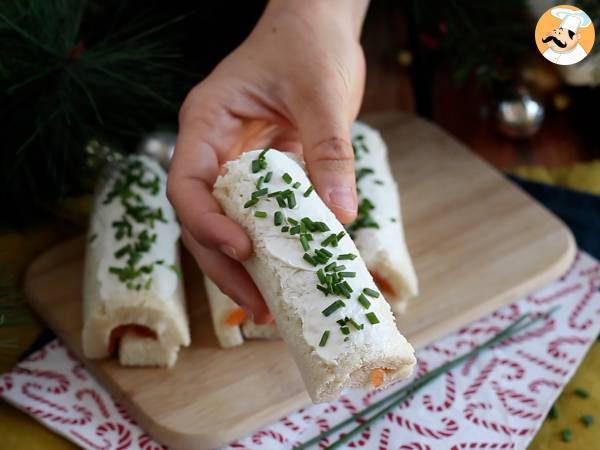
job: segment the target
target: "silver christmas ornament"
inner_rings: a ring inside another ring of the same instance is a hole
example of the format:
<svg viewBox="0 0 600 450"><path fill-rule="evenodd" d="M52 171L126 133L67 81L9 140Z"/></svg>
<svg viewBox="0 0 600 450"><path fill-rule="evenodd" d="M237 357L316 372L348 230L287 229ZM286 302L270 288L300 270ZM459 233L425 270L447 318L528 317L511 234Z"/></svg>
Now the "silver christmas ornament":
<svg viewBox="0 0 600 450"><path fill-rule="evenodd" d="M174 132L156 132L150 133L143 137L138 147L138 152L154 158L158 161L165 170L168 170L171 159L173 155L177 136Z"/></svg>
<svg viewBox="0 0 600 450"><path fill-rule="evenodd" d="M538 100L531 96L527 89L523 88L518 88L505 95L505 97L498 100L495 106L495 114L499 129L504 134L509 137L516 138L525 138L533 136L541 127L545 113L543 104Z"/></svg>

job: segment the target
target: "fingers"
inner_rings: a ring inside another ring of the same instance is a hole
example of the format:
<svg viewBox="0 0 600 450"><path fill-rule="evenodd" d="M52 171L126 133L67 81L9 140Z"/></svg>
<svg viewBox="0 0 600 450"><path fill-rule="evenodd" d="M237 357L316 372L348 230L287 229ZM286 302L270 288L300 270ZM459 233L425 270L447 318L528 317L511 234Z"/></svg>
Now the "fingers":
<svg viewBox="0 0 600 450"><path fill-rule="evenodd" d="M260 293L252 280L242 265L219 252L208 249L198 244L192 236L189 230L182 228L182 240L203 272L214 281L221 291L246 310L256 323L261 324L272 322L272 317Z"/></svg>
<svg viewBox="0 0 600 450"><path fill-rule="evenodd" d="M221 208L212 194L212 186L219 172L218 146L212 144L213 140L227 146L229 138L222 136L229 132L231 137L238 125L233 118L229 122L222 117L213 117L215 128L208 127L206 118L200 116L190 120L182 120L173 160L170 167L168 181L168 196L185 228L187 228L194 239L203 246L215 250L219 250L239 261L249 258L252 253L251 240L240 225L223 215Z"/></svg>
<svg viewBox="0 0 600 450"><path fill-rule="evenodd" d="M301 135L304 157L311 180L320 196L342 223L349 223L355 220L357 212L357 200L355 179L354 156L350 138L350 124L345 115L345 106L339 98L322 92L315 92L307 106L298 115L298 125Z"/></svg>

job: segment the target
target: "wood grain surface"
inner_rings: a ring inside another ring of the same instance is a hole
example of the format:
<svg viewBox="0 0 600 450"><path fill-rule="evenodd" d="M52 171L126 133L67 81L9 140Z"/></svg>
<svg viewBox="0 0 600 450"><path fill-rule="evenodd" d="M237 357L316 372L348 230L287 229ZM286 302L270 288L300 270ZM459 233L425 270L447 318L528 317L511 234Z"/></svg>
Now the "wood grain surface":
<svg viewBox="0 0 600 450"><path fill-rule="evenodd" d="M562 223L498 173L434 125L407 114L389 113L366 117L367 122L380 129L390 149L391 162L400 187L407 240L420 281L421 295L413 301L398 322L400 329L417 348L435 340L560 276L573 260L575 250L573 237ZM80 340L81 326L81 283L85 242L80 238L62 244L43 255L31 265L26 278L26 293L31 304L47 323L80 358L117 400L124 404L147 432L174 449L201 449L217 447L253 431L309 403L300 375L282 342L247 342L240 348L221 350L213 333L200 275L189 257L184 257L184 272L192 332L192 346L181 351L177 365L172 369L134 369L120 367L115 360L89 361L82 358Z"/></svg>

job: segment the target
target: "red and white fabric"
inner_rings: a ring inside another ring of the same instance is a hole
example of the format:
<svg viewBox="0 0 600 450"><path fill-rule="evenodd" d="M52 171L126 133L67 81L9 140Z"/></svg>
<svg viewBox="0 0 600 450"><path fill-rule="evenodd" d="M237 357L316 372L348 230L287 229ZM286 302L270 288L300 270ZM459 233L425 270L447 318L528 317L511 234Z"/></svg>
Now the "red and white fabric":
<svg viewBox="0 0 600 450"><path fill-rule="evenodd" d="M551 317L446 374L350 442L347 447L380 450L495 449L525 449L542 423L550 407L574 372L600 331L600 263L581 251L570 270L559 280L547 287L457 331L418 352L418 372L423 373L463 353L492 336L525 312L544 312L555 306L561 306ZM90 375L59 341L54 341L0 377L0 395L50 428L88 450L162 449L166 448L150 438ZM338 401L305 408L227 446L226 450L283 450L308 439L351 415L392 390L375 393L350 392ZM321 444L320 449L335 440L335 436Z"/></svg>

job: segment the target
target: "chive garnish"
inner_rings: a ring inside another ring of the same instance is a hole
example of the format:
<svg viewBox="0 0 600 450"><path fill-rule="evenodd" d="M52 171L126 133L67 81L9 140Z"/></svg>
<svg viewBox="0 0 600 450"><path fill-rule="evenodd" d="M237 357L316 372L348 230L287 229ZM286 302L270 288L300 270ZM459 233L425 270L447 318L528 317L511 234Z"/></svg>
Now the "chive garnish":
<svg viewBox="0 0 600 450"><path fill-rule="evenodd" d="M325 248L321 248L320 247L319 252L329 257L331 257L333 254L326 249Z"/></svg>
<svg viewBox="0 0 600 450"><path fill-rule="evenodd" d="M287 221L292 225L298 225L299 223L298 221L292 218L288 218Z"/></svg>
<svg viewBox="0 0 600 450"><path fill-rule="evenodd" d="M284 181L286 184L290 184L292 182L292 178L287 172L282 175L283 182Z"/></svg>
<svg viewBox="0 0 600 450"><path fill-rule="evenodd" d="M252 198L252 199L247 201L244 205L244 208L248 208L257 204L259 200L258 198Z"/></svg>
<svg viewBox="0 0 600 450"><path fill-rule="evenodd" d="M333 242L336 238L336 236L335 234L331 234L321 242L322 247L323 246L326 246Z"/></svg>
<svg viewBox="0 0 600 450"><path fill-rule="evenodd" d="M333 262L329 264L325 267L325 271L329 271L327 272L334 270L336 266L336 264L337 263Z"/></svg>
<svg viewBox="0 0 600 450"><path fill-rule="evenodd" d="M319 344L320 347L324 347L326 344L328 340L330 333L330 331L329 330L325 330L323 333L321 338Z"/></svg>
<svg viewBox="0 0 600 450"><path fill-rule="evenodd" d="M260 176L256 183L256 187L257 189L261 189L264 178L264 176Z"/></svg>
<svg viewBox="0 0 600 450"><path fill-rule="evenodd" d="M289 226L285 225L287 226L283 226L281 229L281 232L288 232L289 228Z"/></svg>
<svg viewBox="0 0 600 450"><path fill-rule="evenodd" d="M296 205L296 199L294 194L292 191L288 191L287 200L288 204L288 208L293 209Z"/></svg>
<svg viewBox="0 0 600 450"><path fill-rule="evenodd" d="M317 264L317 261L310 255L308 253L304 253L303 258L306 261L310 264L314 266L318 265Z"/></svg>
<svg viewBox="0 0 600 450"><path fill-rule="evenodd" d="M339 272L345 270L346 268L346 266L344 265L337 265L334 269L335 272Z"/></svg>
<svg viewBox="0 0 600 450"><path fill-rule="evenodd" d="M378 179L374 181L375 184L380 185L384 185L384 182L381 180Z"/></svg>
<svg viewBox="0 0 600 450"><path fill-rule="evenodd" d="M557 419L559 416L559 411L556 405L557 404L553 404L548 414L548 417L551 419Z"/></svg>
<svg viewBox="0 0 600 450"><path fill-rule="evenodd" d="M340 260L353 260L358 256L350 253L347 254L344 254L338 255L337 259Z"/></svg>
<svg viewBox="0 0 600 450"><path fill-rule="evenodd" d="M304 251L306 251L310 250L310 246L307 239L305 234L304 234L300 236L300 242Z"/></svg>
<svg viewBox="0 0 600 450"><path fill-rule="evenodd" d="M254 214L255 217L260 218L265 218L267 217L267 213L263 211L255 211Z"/></svg>
<svg viewBox="0 0 600 450"><path fill-rule="evenodd" d="M358 298L358 302L366 309L368 309L369 308L371 304L369 300L361 293Z"/></svg>
<svg viewBox="0 0 600 450"><path fill-rule="evenodd" d="M260 161L257 159L255 160L253 160L251 164L251 169L252 173L256 173L260 171L261 169Z"/></svg>
<svg viewBox="0 0 600 450"><path fill-rule="evenodd" d="M270 192L267 196L269 198L280 196L283 192L284 191L272 191L274 192Z"/></svg>
<svg viewBox="0 0 600 450"><path fill-rule="evenodd" d="M285 208L286 206L286 204L283 196L281 195L279 195L275 197L277 202L280 207Z"/></svg>
<svg viewBox="0 0 600 450"><path fill-rule="evenodd" d="M265 158L266 154L270 149L269 147L265 147L258 156L259 160L263 160Z"/></svg>
<svg viewBox="0 0 600 450"><path fill-rule="evenodd" d="M301 185L301 183L299 182L294 182L292 185L293 188L298 189Z"/></svg>
<svg viewBox="0 0 600 450"><path fill-rule="evenodd" d="M326 277L322 268L321 268L317 271L317 275L318 277L320 282L324 284L326 284Z"/></svg>
<svg viewBox="0 0 600 450"><path fill-rule="evenodd" d="M315 225L319 231L324 232L330 231L329 227L323 222L314 222Z"/></svg>
<svg viewBox="0 0 600 450"><path fill-rule="evenodd" d="M311 184L304 193L303 195L305 198L309 197L309 195L313 192L314 188L313 184L312 186Z"/></svg>
<svg viewBox="0 0 600 450"><path fill-rule="evenodd" d="M298 225L294 226L290 229L290 234L292 235L299 234L301 230L301 227Z"/></svg>
<svg viewBox="0 0 600 450"><path fill-rule="evenodd" d="M370 312L366 314L367 321L368 320L371 324L375 324L380 323L379 319L378 318L374 312Z"/></svg>
<svg viewBox="0 0 600 450"><path fill-rule="evenodd" d="M265 159L259 159L259 164L261 169L266 169L267 165L267 163Z"/></svg>
<svg viewBox="0 0 600 450"><path fill-rule="evenodd" d="M268 193L268 189L267 188L263 188L253 192L251 196L253 197L251 198L258 198L263 196L267 194Z"/></svg>
<svg viewBox="0 0 600 450"><path fill-rule="evenodd" d="M346 321L352 325L356 330L361 330L364 328L364 324L359 324L351 318L347 318Z"/></svg>
<svg viewBox="0 0 600 450"><path fill-rule="evenodd" d="M572 438L572 433L570 429L569 428L565 428L560 431L561 438L563 442L571 442Z"/></svg>
<svg viewBox="0 0 600 450"><path fill-rule="evenodd" d="M590 395L588 391L580 387L577 387L574 391L575 394L582 398L588 398Z"/></svg>
<svg viewBox="0 0 600 450"><path fill-rule="evenodd" d="M364 287L363 292L367 295L374 298L378 298L380 295L380 293L370 288L365 288Z"/></svg>
<svg viewBox="0 0 600 450"><path fill-rule="evenodd" d="M340 275L345 278L352 278L356 277L356 272L339 272Z"/></svg>
<svg viewBox="0 0 600 450"><path fill-rule="evenodd" d="M348 335L350 334L350 330L349 327L345 326L344 326L340 328L340 330L344 335Z"/></svg>
<svg viewBox="0 0 600 450"><path fill-rule="evenodd" d="M320 285L317 285L317 289L324 293L326 296L330 293L328 288Z"/></svg>
<svg viewBox="0 0 600 450"><path fill-rule="evenodd" d="M344 307L345 303L341 300L337 300L334 302L322 311L322 314L327 317L340 308Z"/></svg>
<svg viewBox="0 0 600 450"><path fill-rule="evenodd" d="M580 420L586 427L590 427L594 422L594 417L590 415L583 415L585 416L581 416Z"/></svg>
<svg viewBox="0 0 600 450"><path fill-rule="evenodd" d="M351 290L349 290L347 286L342 283L336 284L334 289L337 288L337 289L342 296L348 299L351 298Z"/></svg>
<svg viewBox="0 0 600 450"><path fill-rule="evenodd" d="M341 231L337 236L337 240L339 241L347 234L343 231Z"/></svg>
<svg viewBox="0 0 600 450"><path fill-rule="evenodd" d="M265 175L264 180L264 182L270 182L270 181L272 177L273 173L274 172L270 171Z"/></svg>
<svg viewBox="0 0 600 450"><path fill-rule="evenodd" d="M275 226L279 226L283 223L284 217L282 212L278 211L274 213L274 224Z"/></svg>

